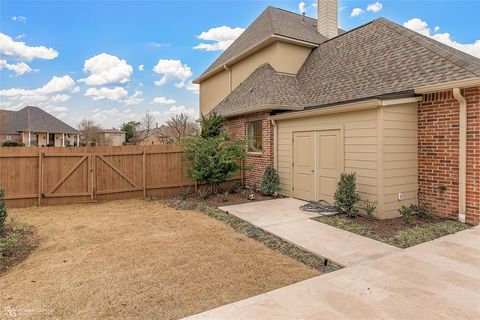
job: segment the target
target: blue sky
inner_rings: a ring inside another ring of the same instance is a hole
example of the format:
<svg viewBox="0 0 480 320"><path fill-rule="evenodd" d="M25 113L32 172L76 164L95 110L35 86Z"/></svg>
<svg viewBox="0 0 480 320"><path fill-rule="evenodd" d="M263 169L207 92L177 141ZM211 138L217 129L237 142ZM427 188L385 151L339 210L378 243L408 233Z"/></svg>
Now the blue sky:
<svg viewBox="0 0 480 320"><path fill-rule="evenodd" d="M190 81L200 74L222 51L209 51L224 48L269 5L297 12L303 7L308 16L316 16L315 1L283 1L16 1L2 1L0 3L0 107L6 109L18 109L27 104L40 106L75 127L81 118L93 118L105 127L119 126L124 121L139 120L147 110L153 111L159 124L178 112L186 112L198 117L198 94ZM339 25L347 31L381 16L480 57L480 1L450 1L446 0L426 1L340 1Z"/></svg>

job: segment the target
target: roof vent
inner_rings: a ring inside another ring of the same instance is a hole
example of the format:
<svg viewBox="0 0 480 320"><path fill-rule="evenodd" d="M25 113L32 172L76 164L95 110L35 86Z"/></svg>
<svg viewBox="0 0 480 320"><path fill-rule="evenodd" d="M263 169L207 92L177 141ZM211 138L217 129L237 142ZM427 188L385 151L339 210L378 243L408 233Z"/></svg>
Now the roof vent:
<svg viewBox="0 0 480 320"><path fill-rule="evenodd" d="M318 17L317 26L318 32L329 39L338 36L338 0L318 0L318 6L317 4L318 13Z"/></svg>

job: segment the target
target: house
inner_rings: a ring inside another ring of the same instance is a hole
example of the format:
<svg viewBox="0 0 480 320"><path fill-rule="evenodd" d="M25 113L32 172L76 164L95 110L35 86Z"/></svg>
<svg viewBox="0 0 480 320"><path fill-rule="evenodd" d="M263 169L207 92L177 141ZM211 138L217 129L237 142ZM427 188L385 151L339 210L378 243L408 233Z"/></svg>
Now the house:
<svg viewBox="0 0 480 320"><path fill-rule="evenodd" d="M53 146L57 147L72 146L78 146L80 133L75 129L40 108L31 106L28 106L20 110L16 111L0 110L0 146L8 141L22 143L26 146Z"/></svg>
<svg viewBox="0 0 480 320"><path fill-rule="evenodd" d="M235 139L247 139L248 151L245 165L254 168L246 173L246 184L259 187L265 166L273 166L278 170L282 195L308 200L325 200L331 203L340 172L356 172L358 190L362 198L377 202L376 215L380 218L397 217L400 206L415 203L427 204L439 215L455 217L462 221L478 223L480 216L480 60L394 23L382 17L346 32L337 28L338 4L336 0L318 0L318 20L269 6L212 64L195 82L200 85L200 113L207 114L213 111L226 117L231 134Z"/></svg>
<svg viewBox="0 0 480 320"><path fill-rule="evenodd" d="M155 128L148 130L144 130L139 132L136 140L136 144L143 145L150 145L167 144L171 143L170 138L166 133L168 129L165 125L158 126L158 122Z"/></svg>
<svg viewBox="0 0 480 320"><path fill-rule="evenodd" d="M100 140L102 145L107 146L123 146L126 141L126 133L123 131L113 128L111 129L105 129L100 132Z"/></svg>

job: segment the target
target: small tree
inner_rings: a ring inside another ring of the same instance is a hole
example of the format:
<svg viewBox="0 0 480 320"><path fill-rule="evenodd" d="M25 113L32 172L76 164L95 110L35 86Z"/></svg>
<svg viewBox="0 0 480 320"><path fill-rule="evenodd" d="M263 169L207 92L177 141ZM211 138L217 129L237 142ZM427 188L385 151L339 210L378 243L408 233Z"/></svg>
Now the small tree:
<svg viewBox="0 0 480 320"><path fill-rule="evenodd" d="M356 173L342 173L339 182L338 182L336 191L334 195L335 202L335 206L339 207L342 210L346 213L348 217L354 218L357 216L358 212L357 208L355 208L355 204L360 200L360 197L356 190Z"/></svg>
<svg viewBox="0 0 480 320"><path fill-rule="evenodd" d="M150 111L147 111L142 118L142 120L141 124L144 130L146 130L147 134L153 127L155 122L155 118L154 114Z"/></svg>
<svg viewBox="0 0 480 320"><path fill-rule="evenodd" d="M224 117L213 112L208 116L201 115L201 136L204 138L216 137L220 135L225 131L226 121Z"/></svg>
<svg viewBox="0 0 480 320"><path fill-rule="evenodd" d="M197 131L197 125L189 115L182 113L177 115L173 116L168 120L166 122L166 129L165 135L169 136L172 143L178 144L185 137L191 135Z"/></svg>
<svg viewBox="0 0 480 320"><path fill-rule="evenodd" d="M241 168L239 161L245 159L245 142L241 140L237 141L230 141L228 134L225 130L224 126L225 120L216 122L224 124L217 130L210 130L213 122L213 117L218 120L217 115L212 115L208 117L202 117L201 124L203 133L203 128L208 128L209 134L204 136L203 134L187 137L181 141L185 160L191 161L191 165L188 167L186 172L188 177L201 184L207 184L209 187L210 194L217 194L219 185L234 176Z"/></svg>
<svg viewBox="0 0 480 320"><path fill-rule="evenodd" d="M0 230L4 228L5 223L7 216L7 209L6 204L4 198L5 193L3 189L0 189Z"/></svg>
<svg viewBox="0 0 480 320"><path fill-rule="evenodd" d="M280 189L280 183L279 176L276 169L270 166L265 168L264 173L262 179L261 190L264 195L273 196L277 196Z"/></svg>
<svg viewBox="0 0 480 320"><path fill-rule="evenodd" d="M101 144L101 133L102 129L100 125L95 122L94 120L88 119L82 119L79 124L78 128L81 134L81 139L83 144L86 145L96 145Z"/></svg>
<svg viewBox="0 0 480 320"><path fill-rule="evenodd" d="M140 122L134 121L128 121L130 122L123 123L120 128L120 130L125 132L126 134L126 141L130 141L135 137L136 137L138 130L141 124Z"/></svg>

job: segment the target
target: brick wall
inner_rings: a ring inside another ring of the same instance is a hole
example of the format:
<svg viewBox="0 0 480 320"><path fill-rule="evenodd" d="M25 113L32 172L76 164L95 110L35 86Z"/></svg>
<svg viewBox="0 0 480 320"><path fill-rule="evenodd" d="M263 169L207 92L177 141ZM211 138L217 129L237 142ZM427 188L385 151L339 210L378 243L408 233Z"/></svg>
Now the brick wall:
<svg viewBox="0 0 480 320"><path fill-rule="evenodd" d="M425 94L422 102L419 102L418 115L418 143L419 191L418 198L420 203L425 203L431 206L437 215L443 216L458 217L458 202L459 180L458 172L459 150L459 104L453 96L452 91ZM479 224L480 217L480 107L480 87L462 90L462 94L466 97L467 105L467 221Z"/></svg>
<svg viewBox="0 0 480 320"><path fill-rule="evenodd" d="M270 120L268 119L269 113L265 112L259 112L233 118L228 120L228 131L230 132L232 139L246 139L246 124L249 122L260 120L262 121L262 151L260 154L248 153L244 165L251 168L245 172L245 184L250 187L260 187L264 170L268 166L273 166L273 127Z"/></svg>

